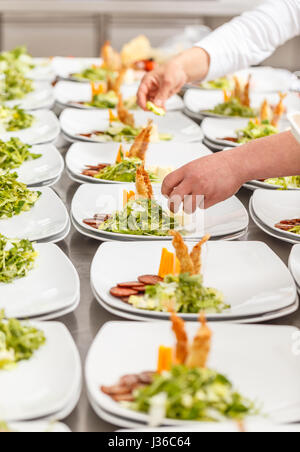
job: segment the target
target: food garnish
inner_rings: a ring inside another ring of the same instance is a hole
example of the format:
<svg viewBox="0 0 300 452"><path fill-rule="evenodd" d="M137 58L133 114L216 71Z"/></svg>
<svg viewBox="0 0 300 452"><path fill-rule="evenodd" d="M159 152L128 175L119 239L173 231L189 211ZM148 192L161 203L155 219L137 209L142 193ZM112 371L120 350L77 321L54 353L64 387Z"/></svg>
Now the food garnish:
<svg viewBox="0 0 300 452"><path fill-rule="evenodd" d="M159 116L165 116L166 114L166 112L164 108L156 106L153 102L149 101L148 101L146 105L147 110L148 110Z"/></svg>
<svg viewBox="0 0 300 452"><path fill-rule="evenodd" d="M0 175L0 219L5 219L10 218L23 212L29 211L35 204L41 195L41 192L37 191L28 190L26 184L17 181L18 176L17 173L12 173L6 172Z"/></svg>
<svg viewBox="0 0 300 452"><path fill-rule="evenodd" d="M0 283L12 283L16 279L26 277L30 271L34 268L35 262L38 255L34 248L33 244L28 240L24 239L20 240L14 239L9 239L0 234Z"/></svg>
<svg viewBox="0 0 300 452"><path fill-rule="evenodd" d="M290 232L296 234L296 235L300 235L300 218L296 218L298 219L284 220L280 222L275 225L276 228L286 232Z"/></svg>
<svg viewBox="0 0 300 452"><path fill-rule="evenodd" d="M16 366L18 362L25 360L29 360L40 347L45 344L46 340L44 333L27 323L21 322L16 319L11 319L5 320L5 316L4 311L0 311L0 370L11 370Z"/></svg>
<svg viewBox="0 0 300 452"><path fill-rule="evenodd" d="M254 403L237 392L227 377L207 367L207 363L211 348L212 338L212 332L207 324L203 312L200 316L201 325L191 344L186 333L184 321L172 313L171 317L173 330L176 338L176 345L174 349L162 345L159 348L157 372L143 372L139 374L124 375L115 386L102 386L101 391L127 408L136 411L149 414L150 418L150 425L155 426L161 424L165 418L186 421L218 422L227 419L242 420L249 416L257 414L257 410Z"/></svg>
<svg viewBox="0 0 300 452"><path fill-rule="evenodd" d="M17 138L12 138L6 142L0 141L0 169L4 170L9 170L14 169L19 167L26 161L35 160L41 157L41 154L37 154L30 152L31 146L22 142Z"/></svg>

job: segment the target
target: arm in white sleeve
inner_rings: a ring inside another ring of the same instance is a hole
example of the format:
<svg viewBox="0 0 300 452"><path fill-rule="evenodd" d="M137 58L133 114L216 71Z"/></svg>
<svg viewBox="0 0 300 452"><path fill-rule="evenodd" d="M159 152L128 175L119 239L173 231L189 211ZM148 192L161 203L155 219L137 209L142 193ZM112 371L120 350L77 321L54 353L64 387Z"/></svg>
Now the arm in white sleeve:
<svg viewBox="0 0 300 452"><path fill-rule="evenodd" d="M269 0L254 10L246 13L217 29L197 44L196 47L200 47L207 51L210 56L210 68L206 80L212 80L217 78L260 63L268 57L281 45L290 39L300 34L300 0Z"/></svg>

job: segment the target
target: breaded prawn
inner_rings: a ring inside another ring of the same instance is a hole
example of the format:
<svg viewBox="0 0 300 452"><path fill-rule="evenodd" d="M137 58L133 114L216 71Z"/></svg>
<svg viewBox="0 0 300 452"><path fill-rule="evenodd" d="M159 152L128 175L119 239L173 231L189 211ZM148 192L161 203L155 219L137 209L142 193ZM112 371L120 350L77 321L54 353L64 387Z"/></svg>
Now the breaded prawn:
<svg viewBox="0 0 300 452"><path fill-rule="evenodd" d="M190 254L191 259L193 263L194 269L194 275L200 274L201 272L202 264L201 257L202 251L202 247L205 243L209 241L210 237L211 236L207 235L196 245L195 245L191 253Z"/></svg>
<svg viewBox="0 0 300 452"><path fill-rule="evenodd" d="M176 253L176 255L180 263L180 267L181 271L182 274L186 273L190 273L192 276L194 273L194 267L193 262L189 254L188 248L185 244L181 234L177 231L171 230L170 233L174 238L172 243L175 249Z"/></svg>
<svg viewBox="0 0 300 452"><path fill-rule="evenodd" d="M211 345L212 332L208 326L206 322L205 314L201 312L200 317L201 326L196 335L190 348L186 363L187 366L191 368L205 368L210 351Z"/></svg>

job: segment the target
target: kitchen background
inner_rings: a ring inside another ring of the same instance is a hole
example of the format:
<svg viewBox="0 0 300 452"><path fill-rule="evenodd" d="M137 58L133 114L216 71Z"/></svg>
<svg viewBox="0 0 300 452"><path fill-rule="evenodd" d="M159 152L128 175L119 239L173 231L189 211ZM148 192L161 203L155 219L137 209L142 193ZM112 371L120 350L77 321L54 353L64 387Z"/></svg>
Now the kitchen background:
<svg viewBox="0 0 300 452"><path fill-rule="evenodd" d="M166 1L154 0L150 1L136 0L111 0L107 1L99 0L0 0L0 42L1 50L10 49L21 44L26 44L33 56L52 56L57 55L70 56L98 56L100 47L104 40L109 39L118 50L123 43L142 33L148 36L153 46L159 46L166 42L179 49L185 43L187 38L192 39L198 29L185 27L204 25L213 29L237 15L261 2L260 0L178 0ZM266 63L274 66L283 67L293 70L299 69L298 63L299 59L300 38L296 38L278 50Z"/></svg>

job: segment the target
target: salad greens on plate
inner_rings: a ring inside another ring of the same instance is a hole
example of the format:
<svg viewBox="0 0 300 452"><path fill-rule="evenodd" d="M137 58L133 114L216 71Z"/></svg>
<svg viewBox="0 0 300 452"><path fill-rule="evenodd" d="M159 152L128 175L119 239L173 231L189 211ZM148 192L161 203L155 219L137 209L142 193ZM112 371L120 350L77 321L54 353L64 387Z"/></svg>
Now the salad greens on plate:
<svg viewBox="0 0 300 452"><path fill-rule="evenodd" d="M200 85L203 89L210 90L231 90L233 87L233 82L230 78L226 77L222 77L215 80L201 83L201 85Z"/></svg>
<svg viewBox="0 0 300 452"><path fill-rule="evenodd" d="M32 243L28 240L22 239L24 240L9 239L0 234L0 283L12 283L16 279L26 277L29 271L33 269L36 259L38 255L34 248Z"/></svg>
<svg viewBox="0 0 300 452"><path fill-rule="evenodd" d="M99 171L99 173L94 176L97 179L124 182L135 182L136 178L136 169L144 163L138 158L132 157L134 158L125 158L121 160L121 162L108 166ZM153 182L157 182L158 180L155 174L149 173L150 179Z"/></svg>
<svg viewBox="0 0 300 452"><path fill-rule="evenodd" d="M271 185L275 185L283 189L291 189L300 188L300 176L291 176L287 177L271 178L264 181L264 182Z"/></svg>
<svg viewBox="0 0 300 452"><path fill-rule="evenodd" d="M28 190L26 185L18 181L17 182L18 175L15 173L10 173L6 172L0 175L0 219L5 219L10 218L23 212L29 211L35 204L41 195L41 192Z"/></svg>
<svg viewBox="0 0 300 452"><path fill-rule="evenodd" d="M12 138L6 142L0 141L0 169L4 171L14 169L19 167L26 161L35 160L41 157L41 154L37 154L30 152L31 146L22 142L17 138Z"/></svg>
<svg viewBox="0 0 300 452"><path fill-rule="evenodd" d="M0 131L6 132L13 132L25 129L30 128L34 122L35 119L33 115L29 113L17 106L11 108L1 105L0 108Z"/></svg>
<svg viewBox="0 0 300 452"><path fill-rule="evenodd" d="M19 46L14 49L10 51L2 52L0 54L0 70L5 70L8 68L14 68L23 73L25 73L31 70L35 67L32 57L28 54L26 46Z"/></svg>
<svg viewBox="0 0 300 452"><path fill-rule="evenodd" d="M93 82L102 81L106 81L109 77L113 78L117 75L114 72L100 66L94 66L96 65L93 66L88 68L78 73L76 73L72 74L72 77L82 81L82 80L87 81L95 81Z"/></svg>
<svg viewBox="0 0 300 452"><path fill-rule="evenodd" d="M8 69L4 71L3 76L0 80L0 101L2 102L19 99L22 99L28 94L34 90L34 86L33 81L27 78L19 71L15 69Z"/></svg>
<svg viewBox="0 0 300 452"><path fill-rule="evenodd" d="M277 127L271 124L270 120L265 120L260 122L258 121L249 121L248 125L243 129L237 130L237 143L244 144L255 139L257 139L280 133Z"/></svg>
<svg viewBox="0 0 300 452"><path fill-rule="evenodd" d="M11 370L16 366L18 362L25 360L29 360L33 355L46 341L43 331L37 329L29 324L21 322L16 319L11 319L5 320L5 316L4 311L0 311L0 370Z"/></svg>
<svg viewBox="0 0 300 452"><path fill-rule="evenodd" d="M223 103L219 104L213 109L208 112L218 115L234 117L251 118L255 118L258 112L252 108L248 106L243 105L239 99L235 98L231 98L231 99Z"/></svg>

